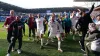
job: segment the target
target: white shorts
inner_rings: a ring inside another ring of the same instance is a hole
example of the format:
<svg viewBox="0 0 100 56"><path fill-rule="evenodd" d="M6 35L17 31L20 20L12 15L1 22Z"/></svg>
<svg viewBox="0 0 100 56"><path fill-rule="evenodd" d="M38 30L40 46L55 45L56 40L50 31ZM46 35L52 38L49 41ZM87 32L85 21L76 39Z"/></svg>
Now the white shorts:
<svg viewBox="0 0 100 56"><path fill-rule="evenodd" d="M60 37L60 33L57 33L53 34L55 33L50 33L48 38L52 38L56 36L57 38Z"/></svg>
<svg viewBox="0 0 100 56"><path fill-rule="evenodd" d="M64 33L64 30L62 29L60 29L60 33Z"/></svg>
<svg viewBox="0 0 100 56"><path fill-rule="evenodd" d="M72 26L72 31L76 31L76 30L75 26Z"/></svg>
<svg viewBox="0 0 100 56"><path fill-rule="evenodd" d="M42 34L44 34L44 29L37 29L37 31L36 35L39 36Z"/></svg>

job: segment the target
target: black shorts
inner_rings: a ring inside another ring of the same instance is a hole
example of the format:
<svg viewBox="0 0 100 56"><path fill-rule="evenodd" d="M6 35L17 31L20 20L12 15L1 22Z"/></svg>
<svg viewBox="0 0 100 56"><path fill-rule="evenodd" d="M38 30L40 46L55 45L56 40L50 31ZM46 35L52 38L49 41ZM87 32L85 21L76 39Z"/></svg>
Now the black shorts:
<svg viewBox="0 0 100 56"><path fill-rule="evenodd" d="M65 27L65 33L69 33L71 28L72 27Z"/></svg>

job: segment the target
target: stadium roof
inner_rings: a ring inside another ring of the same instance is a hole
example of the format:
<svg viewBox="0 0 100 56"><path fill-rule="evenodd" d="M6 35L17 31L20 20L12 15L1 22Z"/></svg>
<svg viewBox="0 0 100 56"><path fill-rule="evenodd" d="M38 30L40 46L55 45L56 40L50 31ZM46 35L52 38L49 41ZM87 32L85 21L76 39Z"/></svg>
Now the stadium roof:
<svg viewBox="0 0 100 56"><path fill-rule="evenodd" d="M79 7L64 7L52 8L45 8L33 9L26 9L16 6L6 3L2 2L0 2L0 8L1 8L6 11L12 10L12 9L16 11L17 12L32 13L46 13L47 10L50 10L52 12L58 12L71 11L79 9L85 10L89 10L87 8Z"/></svg>
<svg viewBox="0 0 100 56"><path fill-rule="evenodd" d="M92 3L91 2L87 4L87 2L75 2L72 0L0 0L0 1L8 3L14 5L21 7L30 9L39 8L51 8L64 7L70 7L77 6L86 7L90 7ZM99 3L100 5L100 2L96 2Z"/></svg>

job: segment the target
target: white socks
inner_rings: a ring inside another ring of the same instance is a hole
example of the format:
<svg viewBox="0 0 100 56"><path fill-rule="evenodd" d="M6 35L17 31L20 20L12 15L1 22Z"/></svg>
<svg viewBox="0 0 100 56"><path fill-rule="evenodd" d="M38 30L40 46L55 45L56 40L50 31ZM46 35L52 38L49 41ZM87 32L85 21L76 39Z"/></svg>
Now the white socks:
<svg viewBox="0 0 100 56"><path fill-rule="evenodd" d="M54 40L55 39L51 38L51 42L54 42Z"/></svg>
<svg viewBox="0 0 100 56"><path fill-rule="evenodd" d="M49 43L49 39L47 39L47 41L45 45L48 45Z"/></svg>
<svg viewBox="0 0 100 56"><path fill-rule="evenodd" d="M41 46L43 46L43 38L41 38Z"/></svg>
<svg viewBox="0 0 100 56"><path fill-rule="evenodd" d="M62 49L60 48L61 46L61 41L58 41L58 49Z"/></svg>

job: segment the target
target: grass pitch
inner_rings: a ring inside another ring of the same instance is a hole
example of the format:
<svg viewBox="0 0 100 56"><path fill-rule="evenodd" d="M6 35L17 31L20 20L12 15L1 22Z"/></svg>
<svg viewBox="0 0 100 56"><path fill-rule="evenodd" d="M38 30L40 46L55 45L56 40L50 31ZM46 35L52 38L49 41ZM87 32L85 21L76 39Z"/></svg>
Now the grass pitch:
<svg viewBox="0 0 100 56"><path fill-rule="evenodd" d="M45 48L41 50L40 47L40 43L33 42L32 40L28 40L28 28L26 24L26 33L25 34L27 35L23 36L23 38L22 53L21 54L17 54L17 51L13 52L11 52L11 56L83 56L83 52L80 50L80 46L78 42L79 41L75 41L73 40L71 35L67 35L69 36L62 42L62 45L61 45L64 52L62 53L58 52L57 50L57 46L58 42L57 44L57 39L55 39L55 42L50 44L51 45L45 46ZM7 32L5 28L4 30L3 26L2 28L3 22L0 22L0 56L5 56L7 54L7 50L9 45L6 39ZM16 41L16 49L18 45L18 44ZM80 37L76 37L77 39ZM47 37L47 34L46 35Z"/></svg>

